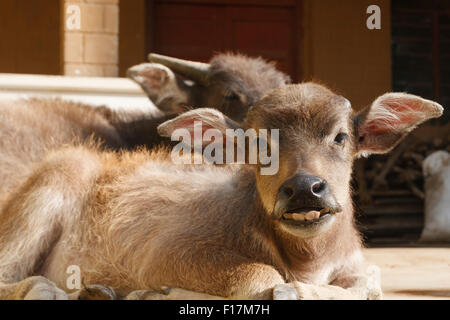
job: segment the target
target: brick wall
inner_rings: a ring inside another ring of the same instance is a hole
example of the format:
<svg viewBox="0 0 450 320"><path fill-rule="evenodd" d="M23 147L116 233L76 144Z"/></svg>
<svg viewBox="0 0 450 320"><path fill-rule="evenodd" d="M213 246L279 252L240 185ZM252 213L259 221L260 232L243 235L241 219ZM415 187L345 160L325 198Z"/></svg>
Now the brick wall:
<svg viewBox="0 0 450 320"><path fill-rule="evenodd" d="M118 59L119 46L118 42L119 24L119 0L63 0L65 5L64 14L64 74L72 76L99 76L112 77L118 75ZM72 11L68 13L67 10L69 6L77 6L80 12L79 19L80 23L79 28L67 25L67 19L75 19L76 12Z"/></svg>

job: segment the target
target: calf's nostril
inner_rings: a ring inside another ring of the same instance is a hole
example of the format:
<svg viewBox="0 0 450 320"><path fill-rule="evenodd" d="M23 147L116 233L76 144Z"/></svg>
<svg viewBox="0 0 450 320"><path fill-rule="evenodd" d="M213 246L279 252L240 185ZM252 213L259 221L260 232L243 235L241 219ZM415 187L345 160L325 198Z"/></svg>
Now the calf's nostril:
<svg viewBox="0 0 450 320"><path fill-rule="evenodd" d="M289 199L294 195L294 191L292 187L288 186L284 186L282 189L283 194L285 195L287 199Z"/></svg>
<svg viewBox="0 0 450 320"><path fill-rule="evenodd" d="M317 181L319 182L315 182L311 187L311 191L316 195L320 195L326 189L326 185L324 181Z"/></svg>

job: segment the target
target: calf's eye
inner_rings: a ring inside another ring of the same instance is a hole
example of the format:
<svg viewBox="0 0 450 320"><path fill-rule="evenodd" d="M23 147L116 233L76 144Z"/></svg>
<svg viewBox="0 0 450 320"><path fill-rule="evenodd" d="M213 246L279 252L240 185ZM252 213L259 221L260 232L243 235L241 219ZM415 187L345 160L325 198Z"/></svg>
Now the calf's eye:
<svg viewBox="0 0 450 320"><path fill-rule="evenodd" d="M334 143L338 145L344 145L346 140L347 140L348 136L346 133L341 133L337 134L334 140Z"/></svg>
<svg viewBox="0 0 450 320"><path fill-rule="evenodd" d="M235 101L239 100L239 96L237 94L233 93L226 95L225 98L227 101Z"/></svg>

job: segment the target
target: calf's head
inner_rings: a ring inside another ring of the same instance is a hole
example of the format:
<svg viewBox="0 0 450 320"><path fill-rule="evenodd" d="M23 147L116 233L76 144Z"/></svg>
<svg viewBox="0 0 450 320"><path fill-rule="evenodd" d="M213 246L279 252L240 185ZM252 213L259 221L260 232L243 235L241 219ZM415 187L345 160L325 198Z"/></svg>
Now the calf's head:
<svg viewBox="0 0 450 320"><path fill-rule="evenodd" d="M251 58L243 55L225 54L216 55L209 63L203 63L183 60L156 54L149 54L149 60L154 63L146 63L131 67L127 73L128 77L137 82L160 110L167 114L177 114L188 110L194 106L208 106L219 110L235 121L242 122L250 106L260 99L269 91L279 86L290 83L289 77L276 69L274 65L265 61L261 58ZM183 80L177 74L187 79Z"/></svg>
<svg viewBox="0 0 450 320"><path fill-rule="evenodd" d="M302 238L311 238L327 231L341 219L352 214L351 198L349 185L351 177L353 159L357 156L388 152L399 143L401 139L419 124L430 118L439 117L444 109L437 103L417 96L401 93L387 93L379 97L367 108L358 113L353 112L349 101L320 85L312 83L284 86L272 91L250 109L242 126L244 130L249 129L279 129L279 140L267 139L269 144L275 144L279 152L279 170L273 175L261 174L263 165L259 162L253 164L258 194L266 215L274 224L277 230ZM239 126L218 111L211 109L198 109L183 114L159 127L159 133L168 136L177 128L193 130L195 121L203 121L203 131L213 127L226 135L226 129Z"/></svg>

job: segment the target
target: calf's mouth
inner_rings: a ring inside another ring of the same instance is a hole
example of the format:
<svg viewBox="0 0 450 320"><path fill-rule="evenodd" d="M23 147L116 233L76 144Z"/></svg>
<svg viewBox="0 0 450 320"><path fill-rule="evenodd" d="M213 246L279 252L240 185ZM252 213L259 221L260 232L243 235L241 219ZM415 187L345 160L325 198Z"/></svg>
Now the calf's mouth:
<svg viewBox="0 0 450 320"><path fill-rule="evenodd" d="M298 208L286 211L281 217L281 221L287 223L299 226L306 226L321 223L327 220L337 213L337 211L329 207L320 208L312 207L307 207L305 208Z"/></svg>

